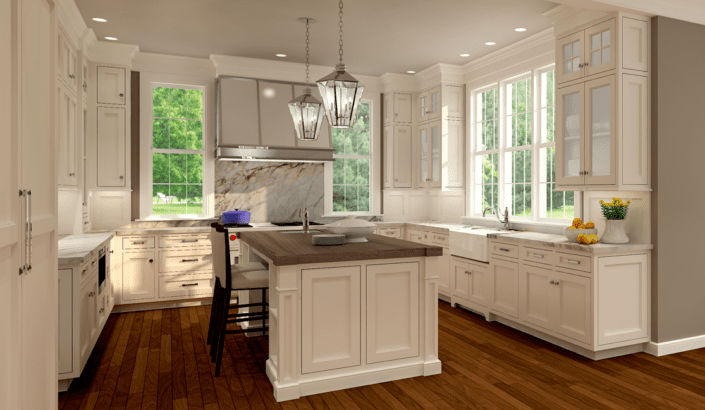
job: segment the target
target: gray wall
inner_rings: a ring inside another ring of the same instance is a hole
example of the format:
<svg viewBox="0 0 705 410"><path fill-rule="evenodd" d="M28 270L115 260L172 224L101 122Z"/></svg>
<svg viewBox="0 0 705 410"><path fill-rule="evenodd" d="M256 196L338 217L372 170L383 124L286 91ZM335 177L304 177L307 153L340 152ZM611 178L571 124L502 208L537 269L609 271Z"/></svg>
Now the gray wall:
<svg viewBox="0 0 705 410"><path fill-rule="evenodd" d="M652 266L652 340L659 343L705 334L705 218L705 107L705 26L656 16L652 21L652 178L653 183L652 204L652 238L654 246Z"/></svg>

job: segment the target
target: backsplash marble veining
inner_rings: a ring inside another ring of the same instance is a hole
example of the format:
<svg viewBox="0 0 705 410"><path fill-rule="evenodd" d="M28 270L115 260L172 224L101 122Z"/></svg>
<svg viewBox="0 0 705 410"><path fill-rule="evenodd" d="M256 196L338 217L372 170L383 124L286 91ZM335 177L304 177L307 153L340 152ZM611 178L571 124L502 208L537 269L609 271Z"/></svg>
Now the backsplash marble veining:
<svg viewBox="0 0 705 410"><path fill-rule="evenodd" d="M305 205L308 209L311 220L316 220L324 214L324 163L255 162L218 161L215 165L215 215L219 215L223 212L237 209L251 212L251 222L286 221L299 219L298 210Z"/></svg>

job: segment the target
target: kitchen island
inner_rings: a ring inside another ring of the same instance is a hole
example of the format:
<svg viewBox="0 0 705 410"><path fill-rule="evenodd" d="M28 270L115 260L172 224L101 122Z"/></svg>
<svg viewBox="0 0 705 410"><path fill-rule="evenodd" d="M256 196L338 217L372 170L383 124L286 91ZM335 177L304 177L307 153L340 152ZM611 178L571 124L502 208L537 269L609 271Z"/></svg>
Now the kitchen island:
<svg viewBox="0 0 705 410"><path fill-rule="evenodd" d="M269 357L265 366L277 401L289 400L309 395L412 377L433 375L441 373L441 363L438 358L438 260L442 253L442 247L414 243L372 234L365 243L350 243L338 246L313 246L311 233L286 232L244 232L240 234L242 262L247 262L251 252L269 264Z"/></svg>

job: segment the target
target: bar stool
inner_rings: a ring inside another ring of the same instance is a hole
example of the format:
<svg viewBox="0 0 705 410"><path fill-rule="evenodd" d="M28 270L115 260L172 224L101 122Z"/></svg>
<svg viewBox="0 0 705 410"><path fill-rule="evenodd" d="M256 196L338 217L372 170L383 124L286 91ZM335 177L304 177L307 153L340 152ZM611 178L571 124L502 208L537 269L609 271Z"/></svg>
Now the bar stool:
<svg viewBox="0 0 705 410"><path fill-rule="evenodd" d="M211 361L216 363L216 370L215 375L219 376L225 339L225 334L256 333L268 333L268 326L266 322L268 315L267 291L269 286L269 272L263 264L257 262L242 264L231 265L228 234L224 227L214 222L211 231L213 266L216 275L207 342L210 346ZM262 301L258 303L241 304L231 305L231 292L242 290L262 290ZM227 324L232 323L249 322L262 320L262 327L236 330L226 330ZM229 314L230 308L261 307L261 312Z"/></svg>

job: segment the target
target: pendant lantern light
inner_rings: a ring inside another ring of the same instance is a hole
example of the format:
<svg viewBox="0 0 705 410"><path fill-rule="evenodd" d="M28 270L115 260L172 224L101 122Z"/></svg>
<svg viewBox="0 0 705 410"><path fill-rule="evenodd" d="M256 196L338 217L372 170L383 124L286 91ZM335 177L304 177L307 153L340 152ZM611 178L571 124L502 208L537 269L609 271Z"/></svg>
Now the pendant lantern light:
<svg viewBox="0 0 705 410"><path fill-rule="evenodd" d="M339 1L339 33L340 37L339 42L339 64L336 65L334 72L318 81L318 85L327 117L331 126L335 128L352 128L357 112L359 103L364 89L363 85L346 71L346 67L343 63L343 0Z"/></svg>
<svg viewBox="0 0 705 410"><path fill-rule="evenodd" d="M324 119L324 108L320 101L311 95L311 89L309 86L309 26L316 21L308 18L303 18L299 20L306 23L306 88L303 95L296 98L290 102L288 104L294 123L298 138L302 140L312 141L317 139L322 124Z"/></svg>

